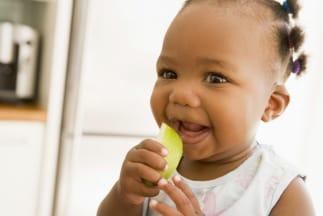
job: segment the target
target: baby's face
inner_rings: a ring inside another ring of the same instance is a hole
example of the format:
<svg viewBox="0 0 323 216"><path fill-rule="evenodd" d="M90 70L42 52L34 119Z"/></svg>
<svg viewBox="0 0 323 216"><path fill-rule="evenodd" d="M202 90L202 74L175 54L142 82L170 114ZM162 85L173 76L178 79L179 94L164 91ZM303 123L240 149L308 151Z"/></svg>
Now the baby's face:
<svg viewBox="0 0 323 216"><path fill-rule="evenodd" d="M156 82L151 98L151 105L154 116L159 125L163 122L168 123L177 130L183 139L185 156L193 160L213 160L222 159L236 153L253 142L256 130L268 102L274 81L268 70L268 56L265 51L264 35L257 23L246 17L240 17L223 13L220 9L204 4L194 4L189 6L175 18L166 35L161 53L157 63L158 80Z"/></svg>

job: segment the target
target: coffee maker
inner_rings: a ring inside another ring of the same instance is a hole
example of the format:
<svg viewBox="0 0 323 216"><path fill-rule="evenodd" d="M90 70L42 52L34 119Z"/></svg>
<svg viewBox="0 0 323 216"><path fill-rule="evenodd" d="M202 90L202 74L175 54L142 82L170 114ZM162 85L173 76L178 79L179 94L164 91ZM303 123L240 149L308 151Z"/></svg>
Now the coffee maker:
<svg viewBox="0 0 323 216"><path fill-rule="evenodd" d="M38 52L38 43L39 37L37 32L32 28L26 25L18 24L14 24L10 22L2 22L0 25L0 101L27 101L35 99L36 71Z"/></svg>

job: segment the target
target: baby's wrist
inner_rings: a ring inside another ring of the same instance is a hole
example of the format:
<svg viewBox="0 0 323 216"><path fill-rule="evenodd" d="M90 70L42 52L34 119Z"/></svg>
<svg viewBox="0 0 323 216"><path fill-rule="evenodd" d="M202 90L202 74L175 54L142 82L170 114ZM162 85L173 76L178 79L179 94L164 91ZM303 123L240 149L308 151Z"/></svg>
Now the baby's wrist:
<svg viewBox="0 0 323 216"><path fill-rule="evenodd" d="M140 197L136 197L136 196L129 193L128 193L122 189L122 187L119 180L116 184L115 187L115 194L116 198L119 202L124 204L126 206L130 208L136 208L142 204L144 200L144 198L142 198L142 202L139 202L140 199L137 199Z"/></svg>

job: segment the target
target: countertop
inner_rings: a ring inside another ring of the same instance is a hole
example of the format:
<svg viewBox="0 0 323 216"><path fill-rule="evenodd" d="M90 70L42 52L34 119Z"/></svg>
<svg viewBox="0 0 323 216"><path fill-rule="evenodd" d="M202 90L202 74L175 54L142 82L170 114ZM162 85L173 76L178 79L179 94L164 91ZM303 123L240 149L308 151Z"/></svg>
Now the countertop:
<svg viewBox="0 0 323 216"><path fill-rule="evenodd" d="M38 121L45 122L46 120L46 111L39 106L34 104L26 104L12 105L4 104L0 103L0 121L3 120L7 120L28 121Z"/></svg>

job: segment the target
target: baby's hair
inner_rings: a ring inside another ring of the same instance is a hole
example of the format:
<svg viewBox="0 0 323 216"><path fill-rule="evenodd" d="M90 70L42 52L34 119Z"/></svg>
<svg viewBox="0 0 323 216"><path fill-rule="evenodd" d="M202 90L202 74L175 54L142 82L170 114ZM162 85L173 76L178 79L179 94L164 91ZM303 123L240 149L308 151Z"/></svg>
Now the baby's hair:
<svg viewBox="0 0 323 216"><path fill-rule="evenodd" d="M252 3L257 5L262 6L270 11L273 17L269 17L273 28L271 30L276 41L278 45L278 50L279 56L283 62L287 62L287 69L284 75L284 79L287 79L292 72L298 76L302 75L306 71L307 55L303 53L297 55L304 42L304 32L300 26L296 25L294 21L298 18L299 12L301 8L297 0L287 0L282 4L274 0L230 0L232 1L224 0L186 0L182 10L192 3L206 1L212 3L224 3L228 2L233 3L241 3L245 5Z"/></svg>

